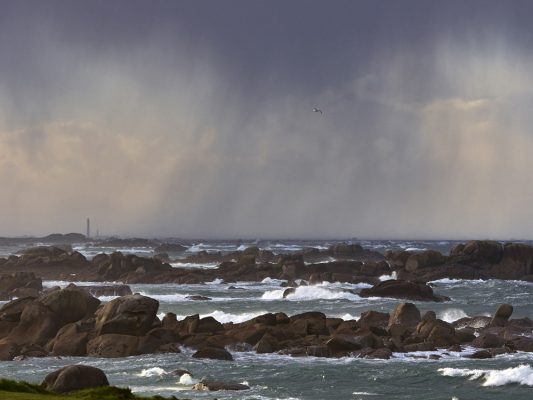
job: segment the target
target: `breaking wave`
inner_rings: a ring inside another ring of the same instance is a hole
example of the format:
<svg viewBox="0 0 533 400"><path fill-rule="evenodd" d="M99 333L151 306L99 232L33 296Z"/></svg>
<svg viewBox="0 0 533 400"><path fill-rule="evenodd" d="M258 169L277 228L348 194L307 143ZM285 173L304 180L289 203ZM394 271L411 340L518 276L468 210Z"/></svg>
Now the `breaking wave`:
<svg viewBox="0 0 533 400"><path fill-rule="evenodd" d="M466 369L456 368L442 368L438 370L443 376L458 377L467 377L471 380L484 379L483 386L501 386L509 384L517 384L529 386L533 386L533 368L529 365L523 365L525 364L501 370Z"/></svg>

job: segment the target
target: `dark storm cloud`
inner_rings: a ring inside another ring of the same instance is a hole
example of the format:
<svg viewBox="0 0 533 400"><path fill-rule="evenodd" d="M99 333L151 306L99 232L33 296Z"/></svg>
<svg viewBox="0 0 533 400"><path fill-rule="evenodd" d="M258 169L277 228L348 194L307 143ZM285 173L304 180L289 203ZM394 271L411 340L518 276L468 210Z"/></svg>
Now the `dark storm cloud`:
<svg viewBox="0 0 533 400"><path fill-rule="evenodd" d="M533 172L528 156L533 147L529 110L533 100L532 58L533 31L530 27L533 3L526 1L205 1L21 1L0 1L0 180L6 194L0 201L2 234L78 230L88 214L106 231L127 234L178 234L184 236L462 236L531 236L529 207L533 194L524 184ZM323 116L311 112L313 106L323 107Z"/></svg>

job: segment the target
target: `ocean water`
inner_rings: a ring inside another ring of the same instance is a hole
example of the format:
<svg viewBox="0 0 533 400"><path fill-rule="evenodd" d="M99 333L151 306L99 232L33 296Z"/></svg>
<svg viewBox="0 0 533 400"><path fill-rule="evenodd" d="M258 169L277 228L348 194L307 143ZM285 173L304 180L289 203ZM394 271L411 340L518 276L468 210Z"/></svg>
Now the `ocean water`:
<svg viewBox="0 0 533 400"><path fill-rule="evenodd" d="M463 357L475 350L466 348L461 354L442 351L425 353L395 354L391 360L369 360L352 358L330 359L308 357L304 358L268 354L258 355L253 352L232 352L235 362L191 359L191 349L184 348L182 354L148 355L118 359L70 358L57 359L51 358L6 362L0 362L0 376L40 383L46 374L62 366L77 363L93 365L103 369L113 385L128 386L136 393L168 395L193 399L468 399L531 399L533 394L533 353L518 353L485 360L471 360ZM202 316L212 316L221 322L240 322L267 312L284 312L289 315L310 311L322 311L328 316L354 320L367 310L390 311L398 304L398 300L378 298L360 298L356 293L366 284L328 283L299 287L295 293L283 299L282 281L267 278L261 282L246 282L228 283L218 280L205 284L189 285L164 284L160 285L140 284L131 286L133 291L157 299L160 303L160 316L167 312L173 312L180 318L197 313ZM508 302L514 305L513 318L526 317L533 318L533 284L519 281L444 280L434 281L434 292L451 297L452 301L445 303L415 302L421 311L434 310L439 318L450 321L466 316L491 315L501 303ZM191 390L192 384L203 378L246 383L252 388L242 392L199 392ZM201 249L231 251L248 243L199 243L192 244L189 252ZM452 242L395 242L393 246L419 249L440 247L445 252ZM285 252L312 245L307 242L295 243L263 242L263 246ZM391 242L378 241L365 243L365 247L386 250ZM188 295L202 295L213 299L208 301L195 301L187 299ZM177 369L186 369L192 373L178 378L171 373ZM46 281L45 286L66 286L68 282ZM428 355L438 353L443 357L439 360L427 359ZM191 268L213 268L212 264L187 266ZM320 242L313 245L326 248L331 242ZM114 297L102 297L101 301L110 301Z"/></svg>

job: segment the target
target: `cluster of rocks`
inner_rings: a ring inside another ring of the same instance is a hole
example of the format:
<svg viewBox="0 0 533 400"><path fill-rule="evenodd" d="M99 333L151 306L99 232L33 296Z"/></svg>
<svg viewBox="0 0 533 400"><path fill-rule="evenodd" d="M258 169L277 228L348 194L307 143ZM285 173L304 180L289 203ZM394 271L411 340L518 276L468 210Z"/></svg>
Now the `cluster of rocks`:
<svg viewBox="0 0 533 400"><path fill-rule="evenodd" d="M322 312L311 312L290 316L283 313L268 313L242 323L221 323L212 317L189 316L178 321L175 314L169 313L160 321L157 317L158 304L156 300L138 294L119 297L105 305L84 290L72 285L64 289L54 290L37 298L27 297L11 301L0 308L0 360L11 360L18 357L67 356L120 357L154 353L180 352L182 347L192 348L196 351L191 357L224 360L233 360L230 350L254 350L259 353L276 353L300 356L334 357L351 356L375 358L390 358L393 352L408 352L450 347L451 351L460 350L461 344L489 349L490 354L518 350L533 351L533 321L527 319L509 320L513 308L508 305L500 307L492 320L484 321L480 317L460 320L453 324L437 319L434 312L427 312L423 317L413 303L401 303L391 314L372 311L365 312L359 320L345 321L339 318L327 318Z"/></svg>
<svg viewBox="0 0 533 400"><path fill-rule="evenodd" d="M25 251L19 256L13 255L7 258L0 258L0 271L9 272L24 271L33 272L46 279L106 281L121 281L125 283L201 283L221 279L227 282L244 281L260 281L267 277L271 278L292 280L303 279L311 283L326 281L364 282L376 283L379 276L391 272L386 261L369 261L341 260L323 263L306 264L302 255L272 255L272 262L258 262L258 257L267 251L254 248L247 249L232 257L232 261L224 261L215 269L174 268L157 257L150 258L116 252L109 254L98 254L89 261L81 253L58 247L37 247Z"/></svg>
<svg viewBox="0 0 533 400"><path fill-rule="evenodd" d="M305 248L301 251L299 251L291 254L308 263L327 261L333 259L339 260L380 261L384 259L383 255L378 252L365 249L358 244L344 243L337 243L324 250L312 247ZM279 263L279 259L287 255L278 254L266 249L261 249L256 246L251 246L243 250L234 251L229 253L200 251L190 255L182 261L192 263L219 263L227 261L234 261L247 263L251 260L260 263Z"/></svg>
<svg viewBox="0 0 533 400"><path fill-rule="evenodd" d="M153 257L144 257L116 252L109 254L100 254L89 260L78 252L56 246L32 248L24 251L20 256L13 255L7 258L0 258L0 271L7 273L22 271L33 272L46 279L109 281L120 281L126 283L176 283L193 284L222 279L226 282L245 281L260 281L266 278L283 279L291 281L302 279L312 284L325 281L358 283L363 282L374 284L378 283L378 277L395 273L402 280L425 282L445 278L468 279L508 279L533 281L533 247L516 243L505 244L489 241L472 241L455 246L447 256L432 250L420 252L387 251L384 256L379 253L367 250L356 244L337 244L326 250L307 249L299 254L275 254L270 251L253 247L227 254L200 252L190 256L184 262L219 262L218 268L206 269L174 268L164 261L168 258L163 254ZM182 249L172 245L164 245L161 249Z"/></svg>
<svg viewBox="0 0 533 400"><path fill-rule="evenodd" d="M0 301L10 300L14 298L32 296L37 296L42 290L42 280L36 277L34 273L28 272L15 272L15 273L0 275Z"/></svg>
<svg viewBox="0 0 533 400"><path fill-rule="evenodd" d="M13 299L31 297L35 298L46 293L59 289L59 287L45 288L43 287L41 278L36 276L33 272L15 272L13 273L0 275L0 301L8 301ZM97 285L77 286L78 289L83 290L96 297L105 296L122 296L132 294L131 288L127 285L121 284L115 284L111 285Z"/></svg>
<svg viewBox="0 0 533 400"><path fill-rule="evenodd" d="M471 241L464 244L459 244L452 248L449 255L444 255L439 252L431 250L415 253L404 251L387 251L385 255L387 262L393 270L398 272L399 277L411 280L430 281L444 278L467 279L496 279L533 281L533 247L525 244L515 243L502 244L495 241Z"/></svg>

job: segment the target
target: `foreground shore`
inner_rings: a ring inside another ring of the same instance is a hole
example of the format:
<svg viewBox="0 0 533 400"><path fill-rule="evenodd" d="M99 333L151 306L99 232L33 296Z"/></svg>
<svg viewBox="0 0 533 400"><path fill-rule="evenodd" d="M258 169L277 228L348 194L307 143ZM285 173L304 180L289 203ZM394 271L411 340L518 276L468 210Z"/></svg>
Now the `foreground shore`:
<svg viewBox="0 0 533 400"><path fill-rule="evenodd" d="M69 394L61 394L52 392L44 389L40 386L24 382L20 382L4 379L0 379L0 399L19 400L178 400L174 397L170 398L165 398L160 396L146 397L135 395L128 389L113 387L103 387L80 390Z"/></svg>

